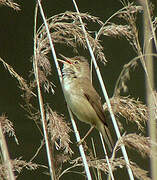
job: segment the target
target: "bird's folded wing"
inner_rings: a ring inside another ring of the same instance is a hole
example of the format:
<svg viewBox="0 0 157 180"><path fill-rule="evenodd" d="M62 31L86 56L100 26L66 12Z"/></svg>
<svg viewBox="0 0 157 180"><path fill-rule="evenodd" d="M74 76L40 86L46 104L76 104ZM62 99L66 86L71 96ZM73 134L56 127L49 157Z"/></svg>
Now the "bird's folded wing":
<svg viewBox="0 0 157 180"><path fill-rule="evenodd" d="M88 83L86 87L89 87L87 91L87 89L82 89L83 91L84 96L85 96L93 108L100 119L103 123L103 124L107 126L107 124L105 116L101 102L101 101L100 97L96 91L90 83Z"/></svg>

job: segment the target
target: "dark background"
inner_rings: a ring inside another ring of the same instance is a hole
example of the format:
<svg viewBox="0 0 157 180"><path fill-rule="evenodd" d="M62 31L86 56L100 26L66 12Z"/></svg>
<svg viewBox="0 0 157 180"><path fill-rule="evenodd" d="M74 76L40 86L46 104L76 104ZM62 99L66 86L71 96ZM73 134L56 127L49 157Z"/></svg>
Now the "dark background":
<svg viewBox="0 0 157 180"><path fill-rule="evenodd" d="M25 0L21 1L20 0L15 2L20 4L21 11L17 12L8 7L0 6L0 57L13 67L16 72L21 75L24 79L28 80L29 73L32 68L31 57L33 54L33 33L35 1ZM23 159L28 161L34 154L39 146L42 138L34 122L27 117L27 113L20 107L22 100L21 96L22 92L18 87L18 83L16 79L11 76L0 62L0 114L5 113L8 117L9 120L13 122L17 137L20 144L16 145L13 138L7 138L8 146L11 158L14 159L22 156ZM118 39L106 37L102 40L104 49L105 56L107 57L108 61L107 65L102 70L102 74L109 96L112 96L116 80L124 64L128 62L136 56L131 47L125 39ZM92 1L82 0L84 1L77 1L80 12L87 12L95 16L100 17L101 20L104 21L123 6L119 1L111 0L106 1L102 0ZM64 102L62 91L57 77L55 68L53 67L52 79L56 86L55 91L56 91L54 96L50 92L46 98L50 104L51 108L59 113L64 113L67 121L69 121L69 117L67 113L65 101ZM130 81L128 82L129 90L128 94L145 102L144 76L142 67L139 65L131 75ZM64 0L60 1L56 0L53 1L49 0L42 3L46 16L48 17L67 11L75 11L71 0ZM36 179L47 180L51 178L43 173L46 170L41 168L33 172L24 170L18 178L20 180ZM47 159L44 147L40 153L35 162L42 164L47 164ZM83 123L79 123L79 129L85 134L87 126ZM96 88L100 95L102 96L100 88L96 83ZM75 139L73 133L71 135L74 146L75 148ZM38 18L38 28L42 23L41 18ZM148 161L145 161L145 170L149 165ZM71 175L67 175L62 178L64 179L68 178L70 179ZM95 133L94 137L98 138L98 133L95 131L92 135ZM124 176L119 176L118 179L124 179ZM79 179L84 179L82 176L76 177ZM74 179L75 175L71 178ZM90 137L89 142L90 144Z"/></svg>

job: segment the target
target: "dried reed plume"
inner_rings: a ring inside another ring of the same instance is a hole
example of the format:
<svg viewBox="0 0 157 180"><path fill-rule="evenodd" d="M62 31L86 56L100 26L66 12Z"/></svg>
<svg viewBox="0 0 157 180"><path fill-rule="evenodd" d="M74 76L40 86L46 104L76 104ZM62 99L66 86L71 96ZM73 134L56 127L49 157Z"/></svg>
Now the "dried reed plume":
<svg viewBox="0 0 157 180"><path fill-rule="evenodd" d="M13 125L14 124L10 121L9 121L7 117L3 114L3 115L0 116L0 121L2 128L3 134L8 134L9 136L13 136L17 144L19 144L18 141L18 139L17 139Z"/></svg>
<svg viewBox="0 0 157 180"><path fill-rule="evenodd" d="M30 93L30 90L26 82L14 69L1 58L0 59L0 60L3 64L4 66L8 71L11 75L11 76L16 78L18 81L21 89L27 91L27 89Z"/></svg>
<svg viewBox="0 0 157 180"><path fill-rule="evenodd" d="M64 153L69 154L71 155L73 152L70 147L69 144L71 143L69 134L71 131L70 127L68 125L65 121L63 117L64 116L59 115L51 109L49 105L47 105L46 108L46 118L48 122L48 131L50 136L51 142L55 143L56 149L59 150L61 149L64 150Z"/></svg>
<svg viewBox="0 0 157 180"><path fill-rule="evenodd" d="M124 37L128 39L132 39L132 35L131 28L129 25L119 25L112 23L109 25L104 26L103 31L103 35L107 36L120 37Z"/></svg>
<svg viewBox="0 0 157 180"><path fill-rule="evenodd" d="M128 63L124 65L122 70L119 76L115 85L113 96L117 96L122 92L120 91L127 92L128 88L126 84L126 83L130 78L130 71L131 69L135 69L135 67L136 67L138 63L137 61L141 59L139 58L135 58L133 59Z"/></svg>
<svg viewBox="0 0 157 180"><path fill-rule="evenodd" d="M151 144L155 144L152 142L151 143L150 137L146 137L139 135L138 135L134 133L135 134L130 134L123 136L122 140L126 145L127 146L130 148L131 148L138 152L144 157L148 156L148 157L152 156L151 151ZM157 153L156 156L154 153L153 155L155 159L157 157Z"/></svg>
<svg viewBox="0 0 157 180"><path fill-rule="evenodd" d="M13 2L13 0L0 0L0 4L11 7L12 8L17 11L21 10L19 5L18 4Z"/></svg>
<svg viewBox="0 0 157 180"><path fill-rule="evenodd" d="M108 167L106 160L107 159L97 159L91 156L87 156L88 162L89 167L94 168L98 170L100 170L106 174L106 175L109 174ZM137 179L144 180L151 180L150 176L149 178L148 175L148 171L142 169L134 162L130 161L130 165L134 175ZM121 170L122 168L126 168L126 164L125 160L121 157L117 158L116 157L113 161L111 158L110 162L112 167L112 170L116 173L119 167ZM71 162L72 166L66 170L65 169L64 173L73 172L73 170L72 169L76 167L83 167L82 159L81 158L77 158L72 161ZM74 172L75 174L75 171Z"/></svg>
<svg viewBox="0 0 157 180"><path fill-rule="evenodd" d="M76 51L77 51L77 47L81 46L87 49L87 46L83 31L82 30L81 25L79 21L79 17L77 13L73 12L68 12L67 10L67 12L56 15L52 17L47 20L51 34L52 39L54 44L55 43L64 44L71 47ZM39 29L37 35L38 44L37 47L37 57L39 66L44 68L45 69L47 67L43 67L43 60L43 56L46 62L47 60L46 56L50 49L49 43L45 29L46 28L42 25ZM88 33L88 37L93 49L95 50L94 52L97 58L103 61L107 61L103 53L103 48L99 42L100 41L95 40L90 33L89 31ZM87 22L89 21L93 23L97 23L100 25L104 24L97 18L86 13L81 13L80 15L82 19L86 20Z"/></svg>
<svg viewBox="0 0 157 180"><path fill-rule="evenodd" d="M40 165L30 162L27 162L23 160L20 158L16 159L15 159L11 161L13 167L13 171L18 173L19 175L23 169L26 168L28 170L36 170ZM8 173L6 168L4 164L3 166L1 163L0 168L0 179L7 180L8 180ZM46 168L45 166L42 167Z"/></svg>
<svg viewBox="0 0 157 180"><path fill-rule="evenodd" d="M118 11L109 18L104 24L101 28L99 32L98 37L99 37L102 35L114 37L122 37L127 39L128 41L136 51L137 48L136 41L136 39L135 33L137 33L136 24L136 18L137 14L142 12L143 10L142 6L136 6L131 3L126 4L125 1L121 1L124 7L120 10ZM126 25L116 24L110 21L116 17L121 19L125 19L126 23Z"/></svg>
<svg viewBox="0 0 157 180"><path fill-rule="evenodd" d="M120 96L115 96L110 99L111 103L114 113L118 118L121 117L125 118L125 120L136 124L139 130L144 131L145 125L148 119L148 110L146 105L142 104L143 103L138 100L136 100L133 98L126 97ZM105 111L108 111L106 103L105 102L104 106L103 106Z"/></svg>

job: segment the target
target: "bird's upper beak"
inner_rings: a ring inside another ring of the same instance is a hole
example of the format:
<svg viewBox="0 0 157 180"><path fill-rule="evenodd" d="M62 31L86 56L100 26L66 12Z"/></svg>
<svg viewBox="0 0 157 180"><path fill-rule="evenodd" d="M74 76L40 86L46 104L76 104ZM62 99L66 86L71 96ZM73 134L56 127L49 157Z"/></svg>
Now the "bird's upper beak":
<svg viewBox="0 0 157 180"><path fill-rule="evenodd" d="M72 64L72 63L69 58L65 57L64 55L60 54L60 56L65 60L58 59L58 61L64 64L68 64L66 63L71 64Z"/></svg>

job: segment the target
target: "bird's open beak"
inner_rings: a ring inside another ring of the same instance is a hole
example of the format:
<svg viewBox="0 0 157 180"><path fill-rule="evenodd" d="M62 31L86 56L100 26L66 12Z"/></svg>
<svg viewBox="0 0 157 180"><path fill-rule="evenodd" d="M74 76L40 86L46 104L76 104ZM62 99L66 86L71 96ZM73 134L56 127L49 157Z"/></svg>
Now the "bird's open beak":
<svg viewBox="0 0 157 180"><path fill-rule="evenodd" d="M67 64L71 64L73 63L69 60L70 59L64 56L65 55L60 54L60 56L65 60L58 59L58 61L64 64L69 63Z"/></svg>

